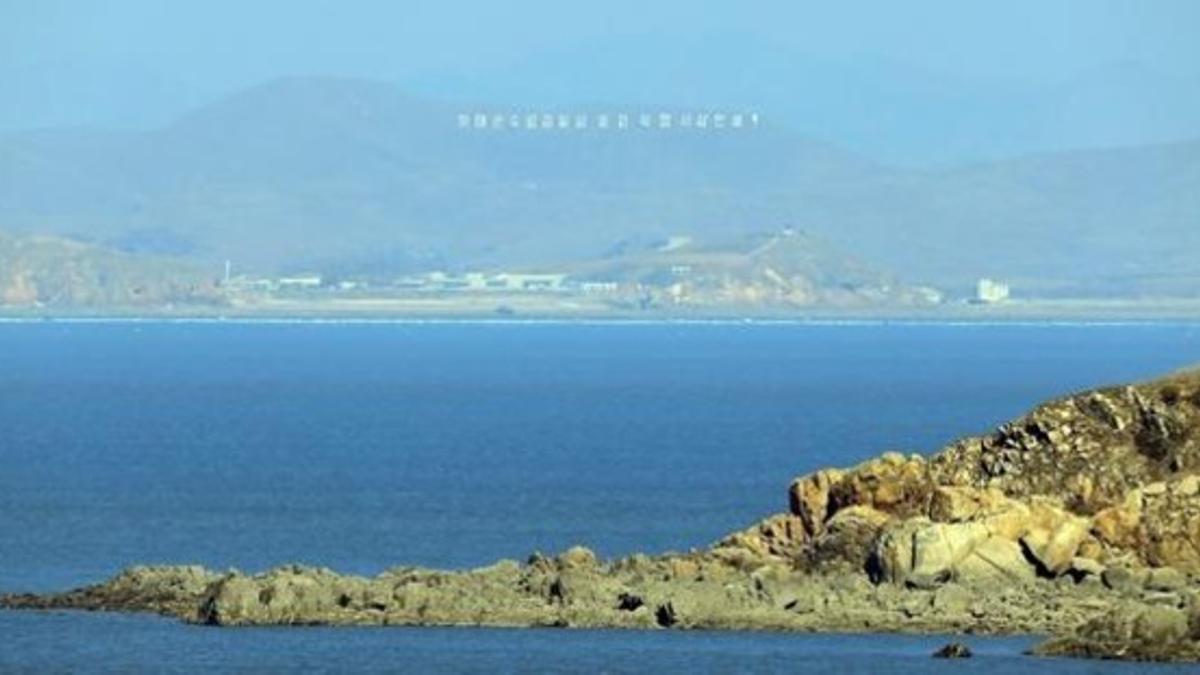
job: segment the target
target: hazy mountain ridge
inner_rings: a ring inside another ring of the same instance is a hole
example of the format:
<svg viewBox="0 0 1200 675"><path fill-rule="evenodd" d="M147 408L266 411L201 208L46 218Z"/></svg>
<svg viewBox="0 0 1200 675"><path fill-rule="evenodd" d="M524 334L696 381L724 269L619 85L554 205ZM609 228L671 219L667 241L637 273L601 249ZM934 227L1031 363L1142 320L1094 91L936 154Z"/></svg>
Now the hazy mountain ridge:
<svg viewBox="0 0 1200 675"><path fill-rule="evenodd" d="M752 103L798 133L819 136L894 163L919 166L1015 157L1035 151L1066 150L1082 147L1116 147L1167 142L1200 136L1200 74L1166 74L1136 59L1106 62L1054 81L965 76L904 61L861 54L852 61L824 58L786 44L726 31L697 37L632 36L573 45L514 64L416 83L422 92L465 99L482 95L493 100L538 101L549 105L578 98L578 82L603 82L608 96L643 103L666 99L697 107ZM637 77L619 77L619 64L638 63Z"/></svg>
<svg viewBox="0 0 1200 675"><path fill-rule="evenodd" d="M1200 271L1188 252L1200 244L1200 141L1143 147L1051 153L952 169L917 171L887 167L825 144L796 137L768 123L755 131L723 132L478 131L456 128L455 113L468 108L417 101L386 84L323 78L293 78L270 82L196 111L163 129L145 134L23 133L0 139L0 230L72 234L100 242L120 242L137 232L162 232L202 261L234 260L240 267L267 271L321 264L346 268L371 255L465 267L542 264L593 258L620 240L690 234L711 242L789 226L808 230L911 281L962 291L978 276L1013 278L1029 293L1194 294Z"/></svg>

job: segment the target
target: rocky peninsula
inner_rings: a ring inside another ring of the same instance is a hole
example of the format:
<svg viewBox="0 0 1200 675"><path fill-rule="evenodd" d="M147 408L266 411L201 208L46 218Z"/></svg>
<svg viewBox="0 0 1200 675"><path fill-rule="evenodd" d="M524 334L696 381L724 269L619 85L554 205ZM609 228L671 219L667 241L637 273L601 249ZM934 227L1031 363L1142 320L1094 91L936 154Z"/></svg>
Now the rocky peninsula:
<svg viewBox="0 0 1200 675"><path fill-rule="evenodd" d="M1200 371L1189 371L1147 383L1094 390L1047 403L987 435L962 439L929 457L888 453L852 468L823 470L795 479L788 493L789 508L700 551L601 560L586 547L458 572L397 566L371 579L293 565L253 575L187 566L129 568L106 582L57 594L0 596L3 608L154 612L208 625L456 625L1034 634L1054 636L1034 650L1037 654L1147 660L1200 660Z"/></svg>

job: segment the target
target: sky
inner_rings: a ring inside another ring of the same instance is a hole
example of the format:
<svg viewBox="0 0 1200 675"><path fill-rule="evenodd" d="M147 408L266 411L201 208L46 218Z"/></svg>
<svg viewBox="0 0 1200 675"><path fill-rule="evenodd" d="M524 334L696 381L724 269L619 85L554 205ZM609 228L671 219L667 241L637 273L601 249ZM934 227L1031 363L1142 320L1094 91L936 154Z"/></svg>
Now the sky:
<svg viewBox="0 0 1200 675"><path fill-rule="evenodd" d="M955 82L990 91L1044 87L1124 64L1171 80L1200 81L1200 2L1189 0L1011 0L990 3L955 0L759 2L511 0L507 2L296 0L165 2L154 0L0 0L0 131L59 126L151 127L165 123L188 109L272 78L290 75L334 75L386 80L428 98L535 98L561 104L599 101L612 102L662 87L649 79L637 86L644 61L655 57L653 45L673 45L675 57L713 70L713 92L746 92L746 84L719 80L747 78L747 72L719 67L753 51L761 58L823 64L831 74L870 68L876 78L907 72L909 89L930 86L914 74L927 74L929 82ZM584 78L547 74L547 64L564 60L582 63ZM787 87L785 83L762 83L762 89ZM802 81L793 97L804 97Z"/></svg>

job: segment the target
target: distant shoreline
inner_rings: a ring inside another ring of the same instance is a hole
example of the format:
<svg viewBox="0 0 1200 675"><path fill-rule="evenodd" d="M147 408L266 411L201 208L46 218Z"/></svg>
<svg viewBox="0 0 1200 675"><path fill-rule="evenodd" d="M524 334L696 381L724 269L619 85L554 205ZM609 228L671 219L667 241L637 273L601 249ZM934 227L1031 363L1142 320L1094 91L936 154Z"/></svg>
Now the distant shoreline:
<svg viewBox="0 0 1200 675"><path fill-rule="evenodd" d="M707 308L649 311L572 311L557 307L540 306L501 312L490 307L428 308L405 308L366 310L349 310L317 303L287 303L264 308L201 306L170 308L107 308L103 309L33 308L0 308L0 323L191 323L272 324L466 324L695 325L962 325L967 326L1200 324L1200 300L1155 303L1055 301L1019 302L993 306L965 305L917 310L910 308L884 309L817 308L806 310Z"/></svg>
<svg viewBox="0 0 1200 675"><path fill-rule="evenodd" d="M657 318L651 319L582 317L578 318L551 317L503 318L473 317L437 317L227 316L115 315L71 315L17 316L0 314L0 325L64 324L69 325L139 325L143 324L204 325L399 325L562 326L745 326L768 327L854 327L915 326L970 327L1075 327L1200 326L1200 316L1188 318L1180 317L1113 319L1099 318L1057 319L950 319L914 318L763 318L759 317L735 318Z"/></svg>

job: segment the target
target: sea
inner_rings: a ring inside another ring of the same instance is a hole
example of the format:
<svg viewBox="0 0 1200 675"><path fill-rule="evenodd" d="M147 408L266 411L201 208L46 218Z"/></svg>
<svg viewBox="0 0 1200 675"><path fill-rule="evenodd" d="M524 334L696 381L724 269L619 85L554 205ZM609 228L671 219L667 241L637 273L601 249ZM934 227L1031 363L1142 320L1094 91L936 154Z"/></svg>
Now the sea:
<svg viewBox="0 0 1200 675"><path fill-rule="evenodd" d="M696 549L787 507L786 488L793 477L828 465L849 465L884 451L931 452L962 435L982 433L1047 399L1098 386L1148 379L1200 361L1200 323L1108 323L700 322L658 323L57 320L0 322L0 592L55 591L101 580L132 564L184 563L255 572L292 561L371 576L396 565L467 568L583 544L606 557ZM930 636L408 628L209 628L143 615L0 611L0 672L326 671L341 672L1016 672L1108 673L1168 670L1172 667L1038 659L1022 655L1039 637ZM962 662L934 661L929 653L952 638L966 641L978 656Z"/></svg>

